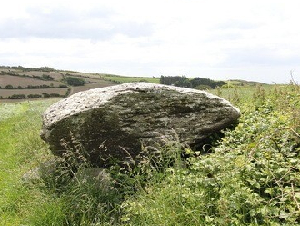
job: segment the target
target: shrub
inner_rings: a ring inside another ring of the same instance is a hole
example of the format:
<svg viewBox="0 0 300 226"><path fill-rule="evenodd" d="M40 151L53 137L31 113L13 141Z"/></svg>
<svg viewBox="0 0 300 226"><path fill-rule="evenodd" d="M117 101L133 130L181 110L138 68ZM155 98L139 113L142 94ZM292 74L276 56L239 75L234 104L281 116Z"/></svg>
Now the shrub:
<svg viewBox="0 0 300 226"><path fill-rule="evenodd" d="M5 86L5 89L11 89L15 88L11 85L9 84Z"/></svg>
<svg viewBox="0 0 300 226"><path fill-rule="evenodd" d="M39 88L50 88L50 86L45 84L41 85L40 84Z"/></svg>
<svg viewBox="0 0 300 226"><path fill-rule="evenodd" d="M40 98L43 96L39 94L30 94L26 96L28 97L26 98Z"/></svg>
<svg viewBox="0 0 300 226"><path fill-rule="evenodd" d="M69 148L67 144L64 145L67 150L63 156L55 159L55 169L50 172L44 171L47 173L42 176L45 184L49 188L53 189L58 195L60 197L64 207L63 212L64 222L68 225L118 225L119 220L119 216L121 212L119 207L124 198L124 194L119 192L118 187L115 180L105 173L99 178L98 178L88 174L94 170L90 170L91 166L86 157L88 154L83 151L79 142L74 140L77 144L74 148ZM117 178L119 175L116 170L115 177Z"/></svg>
<svg viewBox="0 0 300 226"><path fill-rule="evenodd" d="M146 188L138 190L138 195L129 198L122 205L125 212L122 219L125 225L298 225L300 221L300 134L300 124L299 117L300 111L299 86L286 87L286 95L258 94L253 98L253 102L240 105L243 113L239 125L232 131L226 131L225 136L218 146L213 147L211 154L201 155L197 157L196 153L189 158L187 167L171 167L165 171L165 180L157 182L148 182ZM257 106L257 98L261 100Z"/></svg>
<svg viewBox="0 0 300 226"><path fill-rule="evenodd" d="M9 99L25 99L25 94L14 94L10 96L9 95Z"/></svg>
<svg viewBox="0 0 300 226"><path fill-rule="evenodd" d="M203 90L207 90L211 89L211 87L207 85L197 85L199 86L195 87L196 89Z"/></svg>
<svg viewBox="0 0 300 226"><path fill-rule="evenodd" d="M49 75L45 74L43 74L41 78L42 80L46 80L51 81L55 79Z"/></svg>
<svg viewBox="0 0 300 226"><path fill-rule="evenodd" d="M56 93L50 93L50 95L49 93L50 97L60 97L60 94Z"/></svg>
<svg viewBox="0 0 300 226"><path fill-rule="evenodd" d="M81 86L85 85L85 80L80 78L70 77L66 77L65 80L68 85L75 86Z"/></svg>
<svg viewBox="0 0 300 226"><path fill-rule="evenodd" d="M50 98L51 97L50 94L46 93L43 93L43 97L46 98Z"/></svg>

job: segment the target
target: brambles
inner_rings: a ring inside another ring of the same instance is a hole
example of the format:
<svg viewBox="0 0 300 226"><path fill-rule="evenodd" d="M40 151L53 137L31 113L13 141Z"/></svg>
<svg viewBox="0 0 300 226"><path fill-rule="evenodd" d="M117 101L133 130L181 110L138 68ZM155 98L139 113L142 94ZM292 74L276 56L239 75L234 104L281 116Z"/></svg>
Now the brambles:
<svg viewBox="0 0 300 226"><path fill-rule="evenodd" d="M149 182L145 188L139 191L138 196L130 198L123 203L125 213L122 218L125 225L137 225L141 224L152 225L243 225L251 224L256 225L295 225L300 223L300 178L299 174L300 156L299 122L294 115L299 116L300 108L298 87L289 86L284 89L285 95L276 96L271 92L267 93L259 87L255 90L256 95L251 102L245 103L242 97L235 99L243 113L240 123L234 131L226 131L225 136L218 146L213 147L213 153L196 157L190 157L188 168L176 168L170 167L165 173L165 180L157 182ZM257 98L261 104L259 106Z"/></svg>

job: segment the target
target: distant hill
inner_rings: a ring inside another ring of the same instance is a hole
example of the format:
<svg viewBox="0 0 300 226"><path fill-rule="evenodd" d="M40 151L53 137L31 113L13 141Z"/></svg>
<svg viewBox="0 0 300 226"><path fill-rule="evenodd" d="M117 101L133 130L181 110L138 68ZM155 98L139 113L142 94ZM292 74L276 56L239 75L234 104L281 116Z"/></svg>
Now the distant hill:
<svg viewBox="0 0 300 226"><path fill-rule="evenodd" d="M72 71L59 70L46 67L36 68L12 67L0 66L0 97L2 100L15 100L35 98L65 97L77 92L87 90L91 88L100 88L115 85L116 83L105 78L105 75L93 73L83 73Z"/></svg>
<svg viewBox="0 0 300 226"><path fill-rule="evenodd" d="M67 70L60 70L48 67L34 68L27 68L20 66L16 67L0 66L0 102L17 101L28 99L59 97L66 97L74 93L87 90L93 88L100 88L128 82L141 82L160 83L160 78L138 77L129 77L118 75L103 73L85 73ZM225 88L244 86L254 86L261 83L240 80L230 80L222 82L227 84L222 86Z"/></svg>
<svg viewBox="0 0 300 226"><path fill-rule="evenodd" d="M232 80L228 80L225 82L229 85L240 86L255 86L260 84L261 85L267 85L266 83L262 83L251 81L242 80L236 79L230 79Z"/></svg>
<svg viewBox="0 0 300 226"><path fill-rule="evenodd" d="M34 68L27 68L20 66L16 67L0 66L0 102L7 102L18 101L26 99L46 98L57 97L66 97L74 93L87 90L93 88L100 88L114 85L127 82L144 82L159 83L159 78L135 77L127 77L118 75L103 73L85 73L67 70L60 70L48 67Z"/></svg>

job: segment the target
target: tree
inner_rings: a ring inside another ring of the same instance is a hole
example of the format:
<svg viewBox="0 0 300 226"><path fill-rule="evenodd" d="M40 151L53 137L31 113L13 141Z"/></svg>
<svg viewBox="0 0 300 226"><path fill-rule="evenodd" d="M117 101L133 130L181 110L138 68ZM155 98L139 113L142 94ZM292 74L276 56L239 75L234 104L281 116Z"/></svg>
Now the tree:
<svg viewBox="0 0 300 226"><path fill-rule="evenodd" d="M75 86L84 86L85 84L85 80L80 78L70 77L66 77L65 80L68 85Z"/></svg>

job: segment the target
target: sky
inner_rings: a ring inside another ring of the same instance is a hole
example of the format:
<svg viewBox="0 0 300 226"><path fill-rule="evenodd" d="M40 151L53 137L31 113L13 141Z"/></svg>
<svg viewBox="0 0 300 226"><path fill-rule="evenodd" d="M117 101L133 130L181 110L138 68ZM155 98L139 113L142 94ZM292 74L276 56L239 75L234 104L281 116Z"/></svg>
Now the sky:
<svg viewBox="0 0 300 226"><path fill-rule="evenodd" d="M163 76L178 76L210 78L217 80L240 79L252 81L271 83L288 83L291 79L291 73L295 82L300 82L300 0L294 0L125 0L86 0L82 1L56 0L47 1L39 0L11 0L1 5L0 18L0 65L7 66L40 67L52 67L58 69L79 71L117 74L127 76L157 77Z"/></svg>

